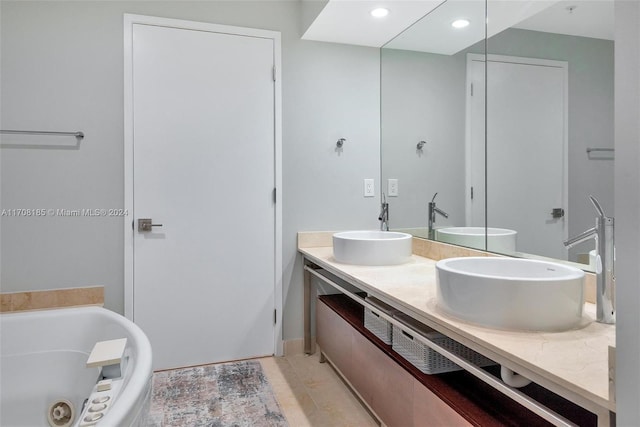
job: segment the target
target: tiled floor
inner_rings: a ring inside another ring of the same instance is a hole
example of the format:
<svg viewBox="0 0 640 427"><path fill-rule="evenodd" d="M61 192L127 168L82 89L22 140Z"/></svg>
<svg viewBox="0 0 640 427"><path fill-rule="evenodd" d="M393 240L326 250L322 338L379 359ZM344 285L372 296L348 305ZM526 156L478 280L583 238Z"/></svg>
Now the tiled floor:
<svg viewBox="0 0 640 427"><path fill-rule="evenodd" d="M311 426L316 427L346 427L350 426L357 427L377 426L379 425L362 404L352 393L333 369L329 363L319 363L319 354L309 356L302 354L280 357L272 357L260 359L265 374L270 382L282 411L291 427Z"/></svg>

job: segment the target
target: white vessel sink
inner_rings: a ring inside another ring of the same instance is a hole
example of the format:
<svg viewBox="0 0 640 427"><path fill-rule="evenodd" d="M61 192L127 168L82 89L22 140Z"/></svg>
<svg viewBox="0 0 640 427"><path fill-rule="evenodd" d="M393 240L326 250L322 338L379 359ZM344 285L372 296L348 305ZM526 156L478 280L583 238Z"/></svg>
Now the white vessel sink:
<svg viewBox="0 0 640 427"><path fill-rule="evenodd" d="M436 240L439 241L484 250L485 248L485 227L448 227L446 228L436 229ZM487 251L512 254L516 252L516 242L517 232L514 230L490 227L486 229L487 237Z"/></svg>
<svg viewBox="0 0 640 427"><path fill-rule="evenodd" d="M551 262L526 259L487 257L446 258L436 263L437 290L437 306L446 313L464 320L486 326L510 330L547 331L562 331L577 327L581 323L584 303L583 292L584 272L580 269Z"/></svg>
<svg viewBox="0 0 640 427"><path fill-rule="evenodd" d="M371 231L351 231L336 233L333 236L333 248L334 258L339 262L348 264L369 265L373 266L380 265L392 265L401 264L409 261L412 253L412 236L405 233L373 230Z"/></svg>

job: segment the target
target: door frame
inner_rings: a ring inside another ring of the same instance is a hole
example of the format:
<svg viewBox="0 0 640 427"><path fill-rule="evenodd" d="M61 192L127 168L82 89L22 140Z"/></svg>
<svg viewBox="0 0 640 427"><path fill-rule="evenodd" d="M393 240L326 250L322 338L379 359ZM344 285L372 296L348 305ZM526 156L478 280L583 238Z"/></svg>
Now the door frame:
<svg viewBox="0 0 640 427"><path fill-rule="evenodd" d="M124 220L124 305L125 317L134 320L134 225L135 219L133 185L134 181L133 160L134 143L133 138L134 123L133 112L133 25L138 24L219 33L268 39L273 40L274 50L274 166L275 177L274 184L276 200L275 206L274 243L274 303L276 312L274 330L274 355L279 356L283 355L282 323L283 311L282 241L282 120L281 87L281 32L190 21L133 14L124 14L124 186L124 209L131 214ZM252 254L248 253L248 259Z"/></svg>
<svg viewBox="0 0 640 427"><path fill-rule="evenodd" d="M473 175L472 146L472 99L473 94L472 65L475 62L481 62L486 64L485 54L476 54L468 53L466 60L466 69L465 92L466 101L465 108L465 226L473 226L477 220L473 214L473 208L471 203L472 197L472 193L471 189L474 184ZM483 166L484 174L482 196L486 191L486 75L485 77L485 96L484 117L485 131L484 135L485 149L485 161ZM484 207L483 224L486 229L486 218L487 208L486 199L481 201ZM486 74L486 66L485 68L485 76Z"/></svg>
<svg viewBox="0 0 640 427"><path fill-rule="evenodd" d="M569 115L568 104L568 62L564 61L491 54L476 54L468 53L467 58L466 81L467 88L466 91L466 111L467 115L465 140L466 176L466 194L469 198L469 189L472 183L470 174L471 166L470 162L471 148L471 125L469 121L469 113L471 106L470 83L471 67L473 62L499 62L528 65L541 66L560 68L563 72L563 160L562 158L563 168L562 201L565 213L564 220L568 222L568 216L569 212L568 205L568 162L569 156L568 145L569 141L568 138L569 126L568 119ZM486 146L487 124L487 103L490 102L486 93L486 81L489 77L487 74L487 68L485 66L485 144ZM468 200L465 202L466 217L469 218L471 214ZM568 239L568 223L565 223L563 239ZM485 202L485 226L489 219L488 216L488 207ZM487 160L485 155L485 194L486 192L486 164Z"/></svg>

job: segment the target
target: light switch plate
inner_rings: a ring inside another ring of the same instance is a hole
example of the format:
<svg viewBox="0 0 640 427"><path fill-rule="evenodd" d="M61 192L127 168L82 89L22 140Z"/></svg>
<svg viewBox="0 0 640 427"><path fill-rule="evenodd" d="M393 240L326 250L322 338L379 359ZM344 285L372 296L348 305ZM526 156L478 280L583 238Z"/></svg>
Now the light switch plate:
<svg viewBox="0 0 640 427"><path fill-rule="evenodd" d="M364 197L373 197L375 196L375 192L374 179L364 179Z"/></svg>
<svg viewBox="0 0 640 427"><path fill-rule="evenodd" d="M397 197L398 195L398 179L388 179L388 181L387 196L392 197Z"/></svg>

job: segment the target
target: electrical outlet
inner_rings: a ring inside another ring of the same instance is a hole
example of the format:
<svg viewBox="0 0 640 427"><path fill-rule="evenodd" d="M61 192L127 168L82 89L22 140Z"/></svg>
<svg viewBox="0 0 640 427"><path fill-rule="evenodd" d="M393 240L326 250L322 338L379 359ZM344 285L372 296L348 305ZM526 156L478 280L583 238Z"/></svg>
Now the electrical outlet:
<svg viewBox="0 0 640 427"><path fill-rule="evenodd" d="M388 181L387 196L392 197L397 197L398 195L398 179L388 179Z"/></svg>
<svg viewBox="0 0 640 427"><path fill-rule="evenodd" d="M374 179L364 179L364 197L373 197L375 196L375 192Z"/></svg>

